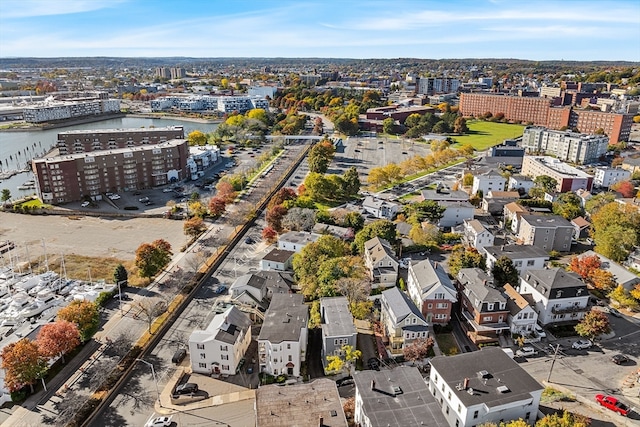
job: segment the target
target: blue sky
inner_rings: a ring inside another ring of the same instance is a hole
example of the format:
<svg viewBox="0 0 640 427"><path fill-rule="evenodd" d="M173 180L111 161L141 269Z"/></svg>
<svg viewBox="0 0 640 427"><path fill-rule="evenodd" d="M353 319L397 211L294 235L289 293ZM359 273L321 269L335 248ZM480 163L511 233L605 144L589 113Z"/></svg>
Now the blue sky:
<svg viewBox="0 0 640 427"><path fill-rule="evenodd" d="M438 1L414 0L182 0L0 0L0 57L21 56L47 57L62 56L112 56L135 57L170 56L205 57L324 57L347 58L515 58L535 60L621 60L640 61L640 0L541 1L531 0L444 0Z"/></svg>

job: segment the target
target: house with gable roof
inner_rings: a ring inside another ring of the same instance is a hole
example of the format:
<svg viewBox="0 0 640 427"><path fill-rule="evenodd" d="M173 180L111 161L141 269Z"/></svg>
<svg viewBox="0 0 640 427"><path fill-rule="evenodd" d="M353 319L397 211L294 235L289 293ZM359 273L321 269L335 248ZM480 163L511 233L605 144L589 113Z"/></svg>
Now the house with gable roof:
<svg viewBox="0 0 640 427"><path fill-rule="evenodd" d="M464 230L464 241L470 246L476 248L480 253L484 247L493 245L494 241L494 235L490 232L485 227L478 219L465 219L463 224Z"/></svg>
<svg viewBox="0 0 640 427"><path fill-rule="evenodd" d="M392 220L397 214L401 210L401 205L394 202L376 198L371 196L366 196L362 204L362 207L365 212L377 218L381 219L385 219Z"/></svg>
<svg viewBox="0 0 640 427"><path fill-rule="evenodd" d="M373 281L372 288L395 286L398 274L399 263L391 246L388 241L379 237L375 237L365 242L364 248L364 257L365 265L369 272L370 279Z"/></svg>
<svg viewBox="0 0 640 427"><path fill-rule="evenodd" d="M522 294L531 294L534 301L539 320L542 325L576 322L582 320L589 309L588 305L589 295L586 284L575 274L567 271L562 268L556 268L537 270L529 270L521 277L518 292Z"/></svg>
<svg viewBox="0 0 640 427"><path fill-rule="evenodd" d="M408 268L407 287L408 294L415 304L420 310L427 322L442 324L447 324L451 318L453 305L457 302L457 291L442 264L426 259L417 263L411 263Z"/></svg>
<svg viewBox="0 0 640 427"><path fill-rule="evenodd" d="M381 301L381 323L384 330L385 337L389 340L389 349L392 355L400 355L404 347L419 338L427 338L429 333L427 322L411 299L397 287L395 286L382 292Z"/></svg>
<svg viewBox="0 0 640 427"><path fill-rule="evenodd" d="M237 278L229 288L229 294L234 302L249 305L253 307L259 307L266 309L268 304L267 299L268 290L266 284L266 280L262 277L255 274L246 274Z"/></svg>
<svg viewBox="0 0 640 427"><path fill-rule="evenodd" d="M508 321L510 328L512 334L529 335L535 331L538 316L534 308L535 302L531 294L519 294L513 286L506 284L503 289L507 299Z"/></svg>
<svg viewBox="0 0 640 427"><path fill-rule="evenodd" d="M325 297L320 299L320 307L322 338L322 344L321 359L325 370L328 363L326 356L343 356L342 346L347 345L356 348L357 333L352 315L349 309L348 301L346 297L341 296L339 297Z"/></svg>
<svg viewBox="0 0 640 427"><path fill-rule="evenodd" d="M251 340L251 321L247 315L234 306L230 306L227 310L222 313L214 315L205 330L194 330L189 337L189 351L192 371L203 374L224 374L231 375L236 374L237 366L249 347Z"/></svg>

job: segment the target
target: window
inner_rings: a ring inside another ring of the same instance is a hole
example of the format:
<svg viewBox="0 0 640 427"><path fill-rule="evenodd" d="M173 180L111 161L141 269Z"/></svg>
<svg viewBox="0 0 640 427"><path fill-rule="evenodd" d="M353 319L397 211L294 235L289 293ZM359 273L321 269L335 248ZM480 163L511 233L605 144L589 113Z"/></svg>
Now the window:
<svg viewBox="0 0 640 427"><path fill-rule="evenodd" d="M451 400L452 394L450 390L448 393L447 399L450 400Z"/></svg>
<svg viewBox="0 0 640 427"><path fill-rule="evenodd" d="M457 411L459 414L461 411L461 404L458 404Z"/></svg>
<svg viewBox="0 0 640 427"><path fill-rule="evenodd" d="M535 264L535 260L528 260L527 262L527 266L533 266Z"/></svg>
<svg viewBox="0 0 640 427"><path fill-rule="evenodd" d="M491 322L493 320L491 316L485 316L484 318L483 316L483 321L487 322Z"/></svg>
<svg viewBox="0 0 640 427"><path fill-rule="evenodd" d="M225 354L221 355L221 360L229 360L229 356Z"/></svg>
<svg viewBox="0 0 640 427"><path fill-rule="evenodd" d="M475 411L474 412L473 418L476 419L477 419L479 415L479 411L477 410Z"/></svg>
<svg viewBox="0 0 640 427"><path fill-rule="evenodd" d="M489 303L488 306L488 311L493 311L494 309L494 303Z"/></svg>
<svg viewBox="0 0 640 427"><path fill-rule="evenodd" d="M289 342L287 345L287 349L290 350L291 349L291 345Z"/></svg>
<svg viewBox="0 0 640 427"><path fill-rule="evenodd" d="M449 407L447 404L446 411L447 416L449 413Z"/></svg>
<svg viewBox="0 0 640 427"><path fill-rule="evenodd" d="M432 309L433 308L433 304L430 303L427 305L428 309Z"/></svg>
<svg viewBox="0 0 640 427"><path fill-rule="evenodd" d="M434 299L443 299L445 298L445 294L443 293L436 293L434 297Z"/></svg>
<svg viewBox="0 0 640 427"><path fill-rule="evenodd" d="M516 268L521 267L522 267L522 262L520 259L519 261L515 261L514 265Z"/></svg>
<svg viewBox="0 0 640 427"><path fill-rule="evenodd" d="M205 348L204 344L197 344L197 349L203 350Z"/></svg>
<svg viewBox="0 0 640 427"><path fill-rule="evenodd" d="M288 361L292 361L292 355L288 355Z"/></svg>
<svg viewBox="0 0 640 427"><path fill-rule="evenodd" d="M206 363L199 362L199 365L198 363L199 368L206 368Z"/></svg>
<svg viewBox="0 0 640 427"><path fill-rule="evenodd" d="M201 360L202 359L206 359L206 353L200 353Z"/></svg>
<svg viewBox="0 0 640 427"><path fill-rule="evenodd" d="M444 309L448 308L448 304L446 303L438 303L436 307L436 308L440 309Z"/></svg>

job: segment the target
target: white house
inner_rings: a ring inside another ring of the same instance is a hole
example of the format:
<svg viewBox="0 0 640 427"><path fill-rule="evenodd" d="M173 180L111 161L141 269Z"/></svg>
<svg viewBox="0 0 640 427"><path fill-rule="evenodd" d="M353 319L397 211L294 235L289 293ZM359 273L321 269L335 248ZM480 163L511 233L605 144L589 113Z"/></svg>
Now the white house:
<svg viewBox="0 0 640 427"><path fill-rule="evenodd" d="M473 219L475 210L474 206L467 202L439 202L439 205L446 207L443 216L438 223L438 227L454 227L463 223L463 221Z"/></svg>
<svg viewBox="0 0 640 427"><path fill-rule="evenodd" d="M491 191L504 191L506 183L506 179L500 175L497 171L492 169L483 173L475 175L474 176L472 188L472 194L476 195L478 192L482 192L483 195L487 195Z"/></svg>
<svg viewBox="0 0 640 427"><path fill-rule="evenodd" d="M480 253L485 246L492 246L494 242L494 235L486 229L482 223L475 219L468 220L466 218L463 223L464 227L464 239L467 244L475 248L476 248Z"/></svg>
<svg viewBox="0 0 640 427"><path fill-rule="evenodd" d="M457 292L451 280L442 265L426 259L415 264L411 263L408 268L407 287L408 294L414 303L420 310L427 322L446 324L450 321L452 312L453 305L457 302Z"/></svg>
<svg viewBox="0 0 640 427"><path fill-rule="evenodd" d="M537 417L540 400L544 387L540 384L499 347L485 347L480 351L464 353L453 356L438 356L432 359L429 381L429 389L441 406L441 410L451 427L470 427L488 423L498 424L502 421L522 419L530 425L534 425Z"/></svg>
<svg viewBox="0 0 640 427"><path fill-rule="evenodd" d="M316 234L308 232L291 231L283 234L279 236L278 243L278 249L291 251L295 252L299 252L307 245L316 241L320 236Z"/></svg>
<svg viewBox="0 0 640 427"><path fill-rule="evenodd" d="M521 277L518 292L522 294L531 294L536 306L535 310L542 325L571 321L576 322L580 321L589 310L588 306L589 294L586 285L580 280L578 276L561 268L552 268L540 270L529 270Z"/></svg>
<svg viewBox="0 0 640 427"><path fill-rule="evenodd" d="M232 305L225 312L215 315L205 330L194 330L189 337L189 348L192 371L203 374L223 374L232 375L236 373L237 366L247 350L251 341L251 322L247 315Z"/></svg>
<svg viewBox="0 0 640 427"><path fill-rule="evenodd" d="M385 335L389 340L389 348L392 354L401 354L404 346L409 344L416 339L428 337L428 324L416 306L410 298L397 287L395 286L382 292L381 303L381 322Z"/></svg>
<svg viewBox="0 0 640 427"><path fill-rule="evenodd" d="M520 295L510 284L506 284L503 289L507 297L507 309L509 310L508 321L510 328L512 334L528 335L534 332L538 317L536 311L534 310L535 302L530 294Z"/></svg>
<svg viewBox="0 0 640 427"><path fill-rule="evenodd" d="M263 257L260 261L260 270L272 270L283 271L290 270L293 256L295 252L287 250L277 249L272 249L270 252L263 256Z"/></svg>
<svg viewBox="0 0 640 427"><path fill-rule="evenodd" d="M524 194L528 194L529 190L535 186L534 181L530 178L526 176L522 175L513 175L509 178L508 185L508 190L515 190Z"/></svg>
<svg viewBox="0 0 640 427"><path fill-rule="evenodd" d="M247 304L255 307L260 306L266 306L266 299L268 290L266 284L266 279L255 274L246 274L237 278L229 288L228 292L232 299L237 303Z"/></svg>
<svg viewBox="0 0 640 427"><path fill-rule="evenodd" d="M362 207L365 212L377 218L383 219L387 219L392 220L400 210L401 206L400 204L394 202L381 199L375 198L371 196L367 196L362 203Z"/></svg>
<svg viewBox="0 0 640 427"><path fill-rule="evenodd" d="M620 168L597 168L595 171L593 184L599 187L608 188L615 183L629 179L631 175L630 171Z"/></svg>
<svg viewBox="0 0 640 427"><path fill-rule="evenodd" d="M365 242L364 258L365 264L369 272L370 278L373 282L372 288L395 286L398 273L399 265L389 241L376 237Z"/></svg>
<svg viewBox="0 0 640 427"><path fill-rule="evenodd" d="M499 246L485 246L481 252L485 254L487 271L491 271L497 261L500 257L505 256L512 260L515 267L521 276L526 270L535 269L543 269L546 263L549 259L548 253L543 249L536 246L526 245L501 245ZM516 286L515 282L513 285Z"/></svg>
<svg viewBox="0 0 640 427"><path fill-rule="evenodd" d="M264 320L258 339L258 352L260 371L275 376L283 374L296 377L300 377L300 369L302 364L306 359L306 354L308 334L308 307L304 302L304 297L300 294L274 294Z"/></svg>

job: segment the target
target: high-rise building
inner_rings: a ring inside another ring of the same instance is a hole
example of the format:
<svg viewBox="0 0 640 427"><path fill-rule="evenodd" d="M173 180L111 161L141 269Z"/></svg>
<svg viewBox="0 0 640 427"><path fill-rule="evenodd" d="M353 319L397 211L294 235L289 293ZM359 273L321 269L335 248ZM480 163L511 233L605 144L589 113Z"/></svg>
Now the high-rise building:
<svg viewBox="0 0 640 427"><path fill-rule="evenodd" d="M154 145L174 139L184 139L184 130L182 126L171 126L162 128L107 129L103 130L77 130L62 132L58 134L57 146L60 155L124 148L128 148L141 145Z"/></svg>

